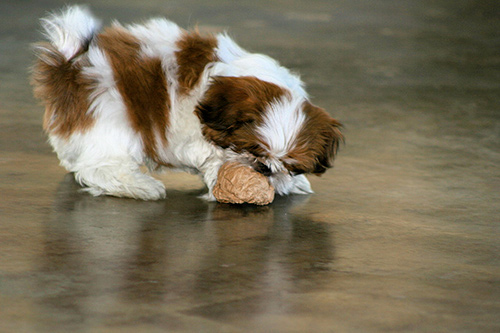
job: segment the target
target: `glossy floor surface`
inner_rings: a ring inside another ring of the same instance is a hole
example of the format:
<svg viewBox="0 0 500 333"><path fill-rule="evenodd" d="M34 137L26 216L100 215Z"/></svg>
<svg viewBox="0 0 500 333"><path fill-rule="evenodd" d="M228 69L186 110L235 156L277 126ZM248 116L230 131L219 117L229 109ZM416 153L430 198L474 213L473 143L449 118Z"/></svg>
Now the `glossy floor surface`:
<svg viewBox="0 0 500 333"><path fill-rule="evenodd" d="M0 10L0 332L484 332L500 332L500 244L499 239L500 139L500 91L499 14L497 1L432 0L213 1L137 1L121 0L91 1L93 12L109 23L113 17L123 22L139 21L150 16L168 16L184 27L197 25L211 31L227 30L245 48L270 55L301 73L313 101L344 122L347 141L336 161L336 167L321 178L311 177L314 195L279 198L268 207L234 206L204 202L197 197L204 189L196 177L176 173L162 176L168 190L167 200L147 202L107 197L95 198L83 193L58 162L41 130L42 107L33 99L28 81L28 68L33 59L29 45L40 38L38 18L62 6L65 1L2 0Z"/></svg>

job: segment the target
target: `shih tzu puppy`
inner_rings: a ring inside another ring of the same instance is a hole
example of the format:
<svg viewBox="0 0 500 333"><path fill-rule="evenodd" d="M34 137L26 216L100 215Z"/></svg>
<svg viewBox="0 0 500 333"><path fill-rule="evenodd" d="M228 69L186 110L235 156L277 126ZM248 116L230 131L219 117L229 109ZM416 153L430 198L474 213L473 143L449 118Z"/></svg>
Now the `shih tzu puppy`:
<svg viewBox="0 0 500 333"><path fill-rule="evenodd" d="M117 23L100 31L100 24L85 7L72 6L41 21L48 41L36 44L37 59L33 69L32 80L35 96L45 104L44 126L50 142L63 166L74 174L77 181L92 195L107 195L152 200L166 197L163 183L140 171L140 166L145 165L152 171L170 168L200 174L208 189L205 199L214 200L212 189L216 182L219 166L228 161L237 161L250 166L267 177L278 194L312 193L306 174L322 174L331 166L339 144L343 139L339 122L329 116L327 112L311 103L300 79L267 55L248 53L225 34L203 35L197 31L186 31L166 19L151 19L144 24L124 26Z"/></svg>

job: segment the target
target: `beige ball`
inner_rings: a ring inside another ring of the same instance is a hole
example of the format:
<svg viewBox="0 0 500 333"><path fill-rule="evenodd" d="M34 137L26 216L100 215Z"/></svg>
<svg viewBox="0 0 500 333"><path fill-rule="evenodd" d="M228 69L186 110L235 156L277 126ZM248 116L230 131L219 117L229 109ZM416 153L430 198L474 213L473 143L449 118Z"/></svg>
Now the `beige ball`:
<svg viewBox="0 0 500 333"><path fill-rule="evenodd" d="M218 177L213 193L218 202L238 204L247 203L259 205L266 205L270 203L274 200L275 191L273 186L269 182L267 178L250 167L234 162L227 162L221 166L218 172Z"/></svg>

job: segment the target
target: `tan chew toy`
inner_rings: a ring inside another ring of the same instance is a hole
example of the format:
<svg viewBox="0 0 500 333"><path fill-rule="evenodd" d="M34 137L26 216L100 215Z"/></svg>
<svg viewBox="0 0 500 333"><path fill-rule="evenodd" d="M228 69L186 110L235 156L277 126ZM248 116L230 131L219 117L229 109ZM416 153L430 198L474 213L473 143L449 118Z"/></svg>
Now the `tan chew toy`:
<svg viewBox="0 0 500 333"><path fill-rule="evenodd" d="M227 162L220 167L216 184L213 190L213 193L218 202L238 204L247 203L259 205L267 205L273 201L275 193L274 188L269 182L267 178L250 167L234 162Z"/></svg>

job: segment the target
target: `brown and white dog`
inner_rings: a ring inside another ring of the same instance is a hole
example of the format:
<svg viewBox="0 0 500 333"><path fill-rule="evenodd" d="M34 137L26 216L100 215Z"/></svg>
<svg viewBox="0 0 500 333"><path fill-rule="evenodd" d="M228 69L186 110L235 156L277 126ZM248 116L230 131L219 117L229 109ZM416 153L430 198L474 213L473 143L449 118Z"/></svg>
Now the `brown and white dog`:
<svg viewBox="0 0 500 333"><path fill-rule="evenodd" d="M300 79L268 56L246 52L225 34L203 36L198 31L185 31L166 19L153 19L141 25L123 26L117 23L100 31L100 23L85 7L72 6L41 21L49 42L36 44L37 60L34 66L32 79L35 95L45 103L44 127L51 143L63 166L75 174L75 179L94 195L109 195L153 200L165 197L165 188L161 182L140 171L140 165L146 165L153 171L172 168L200 174L209 189L206 199L213 200L212 189L216 182L218 168L227 161L234 160L247 164L267 176L278 194L312 193L306 174L322 174L330 167L342 136L339 123L310 102Z"/></svg>

